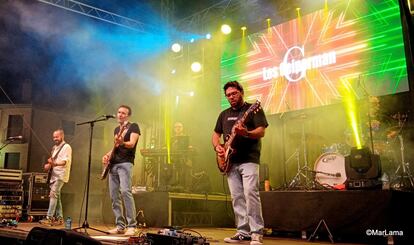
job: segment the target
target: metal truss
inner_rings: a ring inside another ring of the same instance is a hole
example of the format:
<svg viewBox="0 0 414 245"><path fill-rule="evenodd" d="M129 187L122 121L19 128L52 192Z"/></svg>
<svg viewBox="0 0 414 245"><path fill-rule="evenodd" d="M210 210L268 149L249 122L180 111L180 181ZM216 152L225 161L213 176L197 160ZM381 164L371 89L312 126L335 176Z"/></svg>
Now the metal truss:
<svg viewBox="0 0 414 245"><path fill-rule="evenodd" d="M214 4L207 8L182 19L175 24L177 28L183 31L189 31L199 29L203 27L206 23L210 22L212 14L217 16L219 12L222 16L229 9L236 8L240 6L240 5L249 1L242 1L224 0Z"/></svg>
<svg viewBox="0 0 414 245"><path fill-rule="evenodd" d="M151 28L142 22L118 15L118 14L113 13L73 0L37 0L41 2L48 4L74 12L93 18L107 22L113 24L131 29L140 32L149 32L145 29Z"/></svg>
<svg viewBox="0 0 414 245"><path fill-rule="evenodd" d="M202 32L207 31L203 29L210 23L224 20L222 18L233 16L237 19L237 16L240 15L240 10L243 9L250 12L257 12L258 17L256 18L259 20L265 16L261 16L261 8L263 8L260 0L224 0L214 4L207 8L182 19L176 22L176 26L179 30L186 31L201 30ZM268 17L273 17L277 22L281 21L285 17L282 13L292 12L294 15L295 13L293 6L289 0L279 0L275 6L274 15L276 16L266 16ZM248 23L239 23L242 25ZM218 20L218 16L222 17Z"/></svg>

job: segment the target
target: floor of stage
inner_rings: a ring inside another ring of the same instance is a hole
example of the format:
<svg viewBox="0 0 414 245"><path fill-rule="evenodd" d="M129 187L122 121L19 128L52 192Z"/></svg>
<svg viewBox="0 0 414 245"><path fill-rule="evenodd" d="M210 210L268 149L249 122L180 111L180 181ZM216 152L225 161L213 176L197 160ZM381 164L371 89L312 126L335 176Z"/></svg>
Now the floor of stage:
<svg viewBox="0 0 414 245"><path fill-rule="evenodd" d="M0 243L3 244L5 239L15 239L24 240L32 228L37 227L59 229L63 229L63 225L50 227L34 222L31 223L23 222L17 225L17 227L0 227ZM223 239L234 234L235 229L225 228L204 228L190 228L184 232L187 232L196 236L196 231L203 237L205 237L210 244L229 244L224 242ZM299 237L286 237L264 236L264 244L270 245L273 244L281 244L292 245L310 243L315 245L330 244L330 240L318 240L310 242L303 240ZM132 244L127 242L129 238L122 235L106 235L103 233L98 232L88 228L88 232L90 236L102 242L102 244L108 245L119 244ZM138 229L138 232L142 232L143 234L150 233L156 233L161 229L157 228L147 228L145 229ZM90 224L90 227L102 230L107 230L113 227L106 225L98 225ZM349 245L357 243L345 243ZM337 244L346 244L344 243L334 243Z"/></svg>

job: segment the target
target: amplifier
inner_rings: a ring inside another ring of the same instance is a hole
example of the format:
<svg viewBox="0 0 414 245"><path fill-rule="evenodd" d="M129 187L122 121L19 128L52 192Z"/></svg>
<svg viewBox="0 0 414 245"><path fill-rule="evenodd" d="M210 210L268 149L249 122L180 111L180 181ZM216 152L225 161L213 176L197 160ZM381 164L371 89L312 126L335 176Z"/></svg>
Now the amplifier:
<svg viewBox="0 0 414 245"><path fill-rule="evenodd" d="M46 215L48 209L49 203L49 191L50 189L47 183L47 173L38 173L35 172L31 173L24 173L23 176L24 200L23 208L27 215Z"/></svg>
<svg viewBox="0 0 414 245"><path fill-rule="evenodd" d="M20 170L4 169L0 169L0 219L17 219L21 216L22 210L22 204L23 202L22 197L23 193L22 184L22 171Z"/></svg>
<svg viewBox="0 0 414 245"><path fill-rule="evenodd" d="M0 169L0 181L16 181L18 182L22 180L22 170L6 169Z"/></svg>

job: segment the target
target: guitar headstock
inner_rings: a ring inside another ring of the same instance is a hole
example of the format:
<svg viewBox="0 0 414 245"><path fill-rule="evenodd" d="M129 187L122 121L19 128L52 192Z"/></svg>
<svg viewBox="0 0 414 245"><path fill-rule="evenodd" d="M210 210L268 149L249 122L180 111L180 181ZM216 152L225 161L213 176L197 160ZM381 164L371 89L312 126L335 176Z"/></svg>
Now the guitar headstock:
<svg viewBox="0 0 414 245"><path fill-rule="evenodd" d="M250 106L250 107L247 112L248 113L257 113L261 108L261 102L258 100L256 100L256 102Z"/></svg>

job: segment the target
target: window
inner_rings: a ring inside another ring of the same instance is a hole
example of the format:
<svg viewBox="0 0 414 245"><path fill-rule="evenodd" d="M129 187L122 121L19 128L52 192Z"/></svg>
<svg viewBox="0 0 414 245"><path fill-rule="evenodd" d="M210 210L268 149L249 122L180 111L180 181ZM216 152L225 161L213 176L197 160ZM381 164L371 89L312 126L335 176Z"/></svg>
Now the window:
<svg viewBox="0 0 414 245"><path fill-rule="evenodd" d="M22 136L23 136L23 115L9 115L7 130L7 138L11 137Z"/></svg>
<svg viewBox="0 0 414 245"><path fill-rule="evenodd" d="M20 169L20 153L5 153L5 160L4 165L6 169Z"/></svg>

